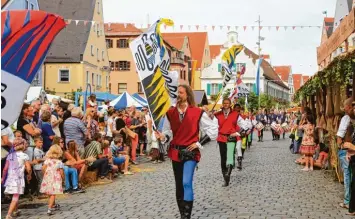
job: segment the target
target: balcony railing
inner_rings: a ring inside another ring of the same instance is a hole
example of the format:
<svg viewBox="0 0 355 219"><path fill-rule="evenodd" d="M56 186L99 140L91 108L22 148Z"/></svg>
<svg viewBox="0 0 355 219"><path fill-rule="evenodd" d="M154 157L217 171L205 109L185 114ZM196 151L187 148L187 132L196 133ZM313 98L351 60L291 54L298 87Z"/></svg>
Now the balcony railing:
<svg viewBox="0 0 355 219"><path fill-rule="evenodd" d="M171 60L171 64L180 64L184 65L184 60L182 58L172 57Z"/></svg>

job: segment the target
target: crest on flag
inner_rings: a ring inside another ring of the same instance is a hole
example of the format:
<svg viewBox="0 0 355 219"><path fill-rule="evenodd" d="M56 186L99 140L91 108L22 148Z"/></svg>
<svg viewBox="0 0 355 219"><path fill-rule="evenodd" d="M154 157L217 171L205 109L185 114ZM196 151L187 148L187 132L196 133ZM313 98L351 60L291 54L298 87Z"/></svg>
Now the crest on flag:
<svg viewBox="0 0 355 219"><path fill-rule="evenodd" d="M166 84L166 80L165 76L169 74L168 70L170 65L170 58L163 41L160 31L160 26L163 24L169 26L173 26L174 24L172 20L168 19L160 19L145 32L130 43L130 47L135 61L136 66L148 104L149 110L153 119L155 128L158 128L160 120L161 120L171 105L169 90Z"/></svg>
<svg viewBox="0 0 355 219"><path fill-rule="evenodd" d="M43 63L51 44L55 37L66 25L64 19L56 15L42 11L26 10L20 10L16 11L1 11L1 19L1 44L2 48L1 55L1 75L2 79L1 84L1 109L2 109L1 130L12 124L18 117L26 95L32 81Z"/></svg>

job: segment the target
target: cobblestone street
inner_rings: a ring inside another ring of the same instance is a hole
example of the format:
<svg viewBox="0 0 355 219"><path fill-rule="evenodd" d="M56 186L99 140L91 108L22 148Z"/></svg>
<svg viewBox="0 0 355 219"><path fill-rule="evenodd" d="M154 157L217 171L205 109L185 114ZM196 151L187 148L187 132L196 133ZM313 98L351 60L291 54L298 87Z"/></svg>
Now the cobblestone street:
<svg viewBox="0 0 355 219"><path fill-rule="evenodd" d="M332 173L322 171L302 172L300 167L293 162L299 156L290 154L288 148L289 140L271 141L271 133L266 131L266 139L264 143L258 143L254 140L251 150L246 152L242 172L234 171L232 175L231 184L227 189L222 187L222 177L220 167L219 151L215 142L208 144L203 151L203 157L195 176L194 184L195 192L195 200L193 214L194 219L201 219L216 218L220 219L231 218L248 218L253 219L270 218L274 219L281 218L346 218L346 210L337 206L342 199L343 193L343 186L335 181ZM161 219L178 218L178 210L175 200L173 175L170 160L162 164L140 164L136 169L139 173L114 180L113 184L90 187L85 194L68 195L58 198L58 202L63 208L50 218L99 218L103 219L110 218L135 218L140 219L157 218ZM20 218L47 218L46 213L47 208L44 200L35 205L31 203L25 203L22 210L23 214ZM2 207L3 216L7 210L7 205Z"/></svg>

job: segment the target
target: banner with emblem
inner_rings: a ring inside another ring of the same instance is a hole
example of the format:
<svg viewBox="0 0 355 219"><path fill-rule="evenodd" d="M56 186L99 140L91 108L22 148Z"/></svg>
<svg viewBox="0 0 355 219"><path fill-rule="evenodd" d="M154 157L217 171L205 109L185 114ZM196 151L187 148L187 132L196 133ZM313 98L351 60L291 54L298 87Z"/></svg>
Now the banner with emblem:
<svg viewBox="0 0 355 219"><path fill-rule="evenodd" d="M62 17L42 11L26 10L18 10L14 11L1 11L1 50L1 110L2 114L1 123L1 130L11 125L15 122L19 115L27 92L35 76L42 65L53 40L56 36L66 25L65 21Z"/></svg>
<svg viewBox="0 0 355 219"><path fill-rule="evenodd" d="M145 95L147 99L149 111L154 122L154 127L158 129L160 121L171 106L171 103L168 85L166 83L166 78L169 74L168 70L170 65L170 58L167 50L164 44L160 31L161 25L173 26L173 21L169 19L160 19L155 23L149 29L130 43L130 48L132 52L138 74L140 78Z"/></svg>

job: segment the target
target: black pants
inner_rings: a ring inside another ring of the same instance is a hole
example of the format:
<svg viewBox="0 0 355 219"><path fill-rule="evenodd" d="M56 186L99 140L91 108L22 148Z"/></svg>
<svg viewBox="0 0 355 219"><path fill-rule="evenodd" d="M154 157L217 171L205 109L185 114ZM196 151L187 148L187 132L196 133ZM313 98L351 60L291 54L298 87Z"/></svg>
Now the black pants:
<svg viewBox="0 0 355 219"><path fill-rule="evenodd" d="M273 141L274 140L276 139L275 131L272 129L271 129Z"/></svg>
<svg viewBox="0 0 355 219"><path fill-rule="evenodd" d="M350 189L350 198L349 209L349 213L354 213L355 211L355 155L354 155L350 157L349 167L351 172L352 178L351 177Z"/></svg>
<svg viewBox="0 0 355 219"><path fill-rule="evenodd" d="M103 177L107 175L109 170L109 162L107 158L100 158L102 159L98 159L94 161L92 165L88 167L88 170L91 171L97 169L99 169L99 174L98 172L99 177Z"/></svg>
<svg viewBox="0 0 355 219"><path fill-rule="evenodd" d="M220 154L221 160L221 166L222 174L226 174L227 172L227 168L226 164L227 160L227 144L224 142L218 142Z"/></svg>

